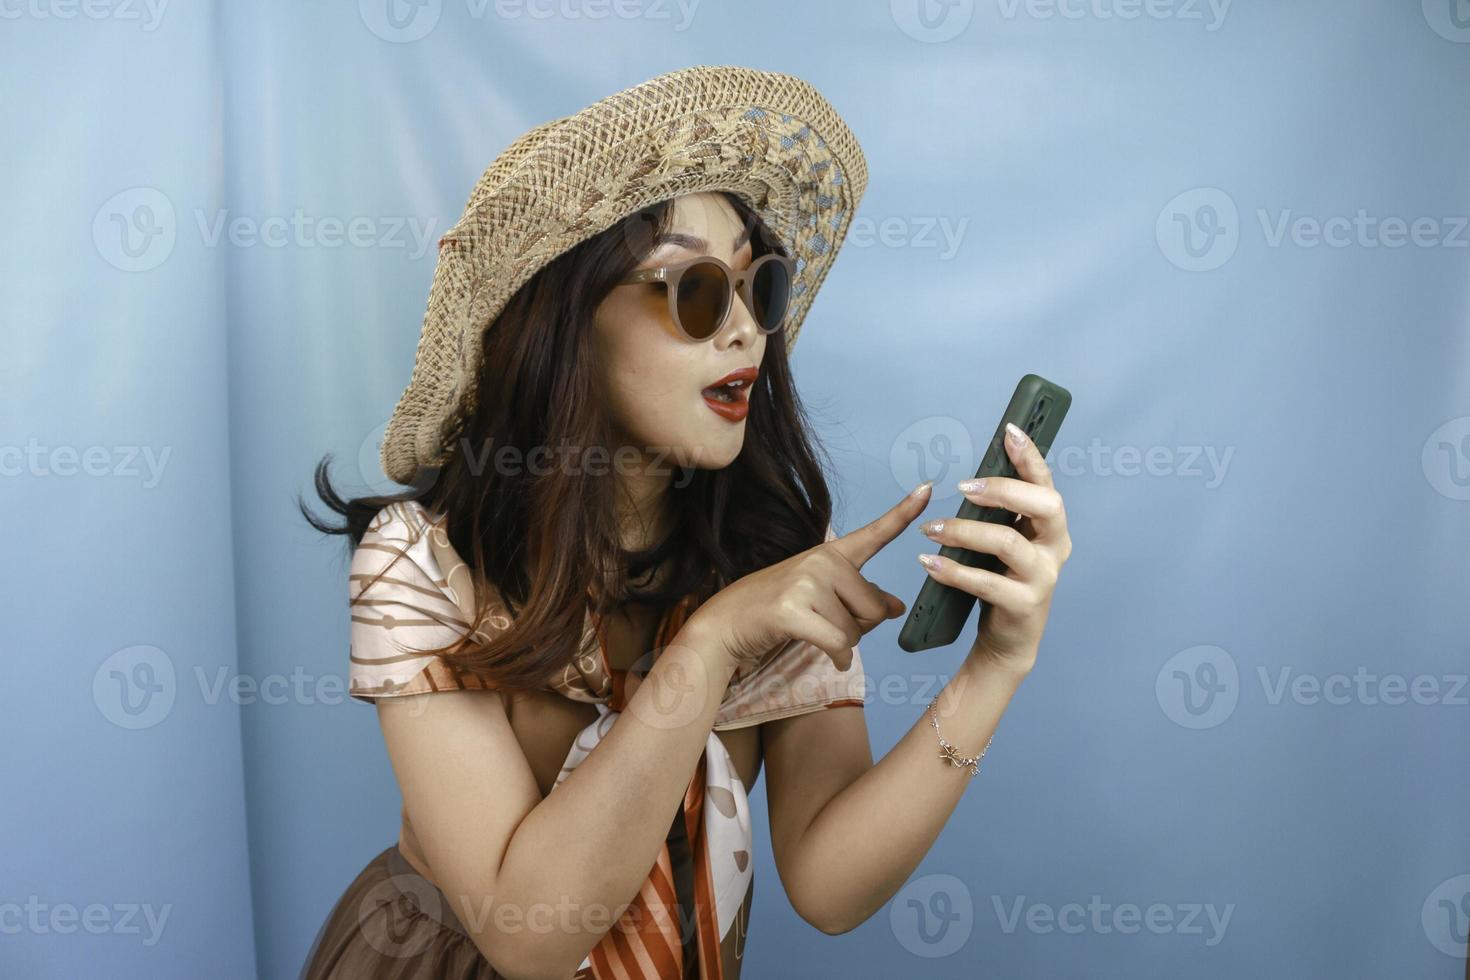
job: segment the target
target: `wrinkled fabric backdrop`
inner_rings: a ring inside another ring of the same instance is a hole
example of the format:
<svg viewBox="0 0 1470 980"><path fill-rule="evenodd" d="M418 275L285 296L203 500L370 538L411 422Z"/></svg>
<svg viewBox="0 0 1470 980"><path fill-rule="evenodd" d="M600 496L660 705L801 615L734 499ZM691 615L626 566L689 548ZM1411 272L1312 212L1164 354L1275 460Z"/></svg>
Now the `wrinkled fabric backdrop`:
<svg viewBox="0 0 1470 980"><path fill-rule="evenodd" d="M391 488L377 466L378 437L410 373L436 248L486 164L524 130L672 68L734 63L804 76L845 114L867 153L869 189L794 355L800 387L836 465L837 530L865 524L925 477L940 481L927 516L948 515L1017 379L1034 371L1071 389L1075 403L1050 457L1075 539L1036 668L1003 720L983 769L910 883L854 933L826 938L795 916L770 859L763 779L752 794L758 846L749 976L1462 977L1470 902L1470 603L1470 108L1470 7L1462 1L984 0L801 3L649 0L371 0L335 4L0 0L4 199L0 459L6 508L4 786L0 802L0 975L22 977L291 977L335 897L398 830L399 796L371 707L346 699L347 583L342 541L316 535L293 510L323 452L350 492ZM912 656L897 649L895 619L864 638L872 745L880 758L915 721L969 644ZM914 527L866 567L872 579L912 602L929 542Z"/></svg>

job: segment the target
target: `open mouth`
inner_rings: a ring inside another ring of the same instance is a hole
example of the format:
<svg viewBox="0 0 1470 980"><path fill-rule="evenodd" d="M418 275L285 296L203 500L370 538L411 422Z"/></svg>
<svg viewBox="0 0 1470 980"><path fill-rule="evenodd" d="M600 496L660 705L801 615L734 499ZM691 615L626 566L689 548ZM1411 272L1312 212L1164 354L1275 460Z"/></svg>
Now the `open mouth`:
<svg viewBox="0 0 1470 980"><path fill-rule="evenodd" d="M736 379L725 384L707 387L701 391L708 398L725 403L743 402L748 399L750 383L744 379Z"/></svg>

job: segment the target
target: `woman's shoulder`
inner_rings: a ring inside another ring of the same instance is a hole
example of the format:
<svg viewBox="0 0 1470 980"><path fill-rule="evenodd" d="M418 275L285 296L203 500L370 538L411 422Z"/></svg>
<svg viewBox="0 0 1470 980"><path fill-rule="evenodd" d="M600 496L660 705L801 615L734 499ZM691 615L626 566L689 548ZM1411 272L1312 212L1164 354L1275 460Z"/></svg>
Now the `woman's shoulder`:
<svg viewBox="0 0 1470 980"><path fill-rule="evenodd" d="M350 616L349 695L369 703L379 697L458 689L492 689L484 679L452 668L428 650L450 646L468 631L471 599L462 580L468 575L448 544L441 519L416 500L399 500L386 505L373 516L351 559L348 586Z"/></svg>
<svg viewBox="0 0 1470 980"><path fill-rule="evenodd" d="M410 535L416 535L427 531L430 527L442 524L444 518L432 514L422 502L416 499L392 500L376 512L369 522L363 540L371 536L375 539L387 538L400 541Z"/></svg>

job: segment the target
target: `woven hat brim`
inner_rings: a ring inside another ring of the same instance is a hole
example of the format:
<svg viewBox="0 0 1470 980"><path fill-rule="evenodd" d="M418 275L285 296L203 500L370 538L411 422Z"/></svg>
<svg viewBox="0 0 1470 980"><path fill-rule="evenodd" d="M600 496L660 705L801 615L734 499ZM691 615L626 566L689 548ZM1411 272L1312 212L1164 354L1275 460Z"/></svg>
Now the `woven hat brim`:
<svg viewBox="0 0 1470 980"><path fill-rule="evenodd" d="M811 85L792 75L733 66L698 66L664 74L524 133L495 159L476 183L460 219L443 237L411 378L386 428L381 455L384 471L398 483L412 483L422 468L443 465L452 451L452 435L474 407L483 332L527 280L562 253L650 204L684 194L724 190L740 196L780 240L797 264L785 334L790 349L841 245L867 184L866 161L854 134L833 108Z"/></svg>

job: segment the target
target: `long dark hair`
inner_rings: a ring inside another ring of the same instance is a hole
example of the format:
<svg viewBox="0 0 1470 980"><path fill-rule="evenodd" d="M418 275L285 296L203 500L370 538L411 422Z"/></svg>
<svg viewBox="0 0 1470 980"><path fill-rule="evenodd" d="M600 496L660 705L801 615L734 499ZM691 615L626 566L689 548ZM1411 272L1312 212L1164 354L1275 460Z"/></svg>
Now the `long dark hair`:
<svg viewBox="0 0 1470 980"><path fill-rule="evenodd" d="M794 388L784 337L773 335L766 345L741 451L727 468L701 469L672 462L669 532L644 550L622 549L615 487L606 465L595 475L585 467L484 466L503 447L518 447L522 460L533 447L611 447L611 428L600 392L591 331L594 311L613 286L650 254L653 237L668 228L673 198L647 207L555 258L522 286L484 332L482 360L471 411L456 421L458 444L447 462L420 485L404 493L343 499L330 485L328 453L315 468L314 487L326 506L345 520L336 527L314 517L298 494L298 506L306 520L323 533L347 535L354 551L377 512L392 503L417 500L432 513L446 515L446 534L475 579L476 617L463 639L432 651L449 664L479 674L497 688L538 690L559 674L581 645L589 600L601 612L623 602L661 610L689 595L696 605L733 580L821 543L832 514L831 498L803 407ZM753 257L785 249L742 198L722 192L751 230ZM508 612L513 624L483 642L470 638L488 616ZM656 571L669 566L648 589L634 586Z"/></svg>

